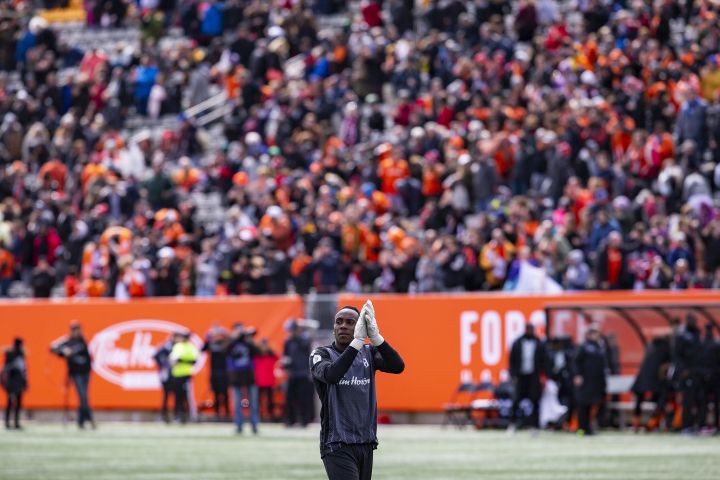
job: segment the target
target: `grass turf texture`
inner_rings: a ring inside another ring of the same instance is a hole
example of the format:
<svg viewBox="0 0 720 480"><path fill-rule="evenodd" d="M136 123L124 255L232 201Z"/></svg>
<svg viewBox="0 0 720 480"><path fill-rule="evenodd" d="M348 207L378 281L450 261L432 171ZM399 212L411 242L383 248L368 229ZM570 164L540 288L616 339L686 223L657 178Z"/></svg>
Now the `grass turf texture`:
<svg viewBox="0 0 720 480"><path fill-rule="evenodd" d="M234 436L231 425L177 425L105 423L96 431L79 431L73 426L29 424L23 432L0 431L0 480L129 480L311 479L325 478L318 450L318 427L288 430L277 425L262 425L260 437ZM674 480L682 478L717 479L720 471L720 438L684 438L674 435L656 434L606 433L590 438L578 438L570 434L542 433L535 438L523 431L510 438L502 432L444 429L433 426L381 426L379 432L381 444L375 456L374 479L502 479L525 480L591 479Z"/></svg>

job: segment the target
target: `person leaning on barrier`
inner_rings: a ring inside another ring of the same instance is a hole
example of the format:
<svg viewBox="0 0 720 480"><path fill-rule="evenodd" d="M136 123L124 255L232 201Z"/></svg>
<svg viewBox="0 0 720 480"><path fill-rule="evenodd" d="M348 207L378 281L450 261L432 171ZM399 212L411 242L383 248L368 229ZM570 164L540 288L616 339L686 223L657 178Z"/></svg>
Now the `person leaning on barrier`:
<svg viewBox="0 0 720 480"><path fill-rule="evenodd" d="M176 333L175 342L169 357L171 368L171 379L175 400L175 414L182 423L186 423L189 415L188 390L189 381L193 373L193 368L198 359L199 355L198 349L190 341L191 333L187 331Z"/></svg>
<svg viewBox="0 0 720 480"><path fill-rule="evenodd" d="M84 429L85 422L89 422L94 430L96 428L89 402L88 394L91 369L91 359L86 341L82 334L81 325L77 322L72 322L70 326L70 336L62 338L51 345L51 352L66 359L68 370L68 376L72 381L76 389L79 401L78 414L78 424L79 428Z"/></svg>

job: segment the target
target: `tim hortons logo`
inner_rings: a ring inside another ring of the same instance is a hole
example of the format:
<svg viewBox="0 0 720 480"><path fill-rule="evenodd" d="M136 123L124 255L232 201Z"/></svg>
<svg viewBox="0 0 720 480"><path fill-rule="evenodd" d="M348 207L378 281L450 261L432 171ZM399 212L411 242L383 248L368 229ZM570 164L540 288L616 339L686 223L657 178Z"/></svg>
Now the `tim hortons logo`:
<svg viewBox="0 0 720 480"><path fill-rule="evenodd" d="M99 332L93 337L89 344L93 371L104 379L121 387L125 390L155 390L160 388L160 378L154 356L171 334L185 328L180 325L169 321L142 319L120 323L110 326ZM202 370L205 360L205 355L201 355L194 367L194 372ZM199 350L202 346L202 339L193 333L191 341Z"/></svg>

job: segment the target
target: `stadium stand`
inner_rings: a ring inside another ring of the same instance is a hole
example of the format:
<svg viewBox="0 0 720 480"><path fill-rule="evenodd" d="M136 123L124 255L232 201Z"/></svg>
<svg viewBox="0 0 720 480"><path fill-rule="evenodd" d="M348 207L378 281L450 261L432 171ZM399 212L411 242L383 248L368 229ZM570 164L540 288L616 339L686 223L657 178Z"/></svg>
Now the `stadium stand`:
<svg viewBox="0 0 720 480"><path fill-rule="evenodd" d="M718 2L658 1L376 1L85 1L84 21L52 18L37 9L61 3L2 0L0 4L0 256L0 295L128 297L284 293L477 291L500 289L533 292L586 289L717 288L720 284L720 224L717 191L720 181L720 88ZM102 233L116 225L130 229L131 237L101 243ZM75 15L81 3L69 2Z"/></svg>

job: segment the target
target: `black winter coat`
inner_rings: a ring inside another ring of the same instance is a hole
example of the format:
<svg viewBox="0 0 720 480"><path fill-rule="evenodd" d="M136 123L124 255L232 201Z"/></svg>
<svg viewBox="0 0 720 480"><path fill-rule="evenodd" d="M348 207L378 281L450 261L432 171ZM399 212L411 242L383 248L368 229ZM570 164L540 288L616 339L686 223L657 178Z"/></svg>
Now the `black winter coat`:
<svg viewBox="0 0 720 480"><path fill-rule="evenodd" d="M18 394L24 391L27 387L27 375L25 358L22 351L10 350L5 353L5 362L2 371L2 387L10 394Z"/></svg>
<svg viewBox="0 0 720 480"><path fill-rule="evenodd" d="M680 380L692 376L700 375L702 371L702 362L703 350L699 329L688 329L687 327L676 337L674 354L675 366L675 379Z"/></svg>
<svg viewBox="0 0 720 480"><path fill-rule="evenodd" d="M58 346L52 349L53 353L65 358L67 362L68 370L69 375L86 374L90 373L91 369L91 359L86 341L82 336L77 338L70 338ZM70 350L66 353L62 351L66 348Z"/></svg>
<svg viewBox="0 0 720 480"><path fill-rule="evenodd" d="M575 359L575 373L583 378L582 386L576 387L576 398L579 404L594 404L600 402L605 397L606 391L606 355L599 343L592 341L586 341L580 346Z"/></svg>
<svg viewBox="0 0 720 480"><path fill-rule="evenodd" d="M639 395L646 392L659 393L663 388L665 381L661 376L661 367L665 364L671 362L671 350L669 338L664 337L660 337L652 340L647 348L639 371L631 389L633 392Z"/></svg>
<svg viewBox="0 0 720 480"><path fill-rule="evenodd" d="M521 375L522 361L522 345L523 341L529 338L523 335L514 342L511 349L509 363L510 369L510 373L513 378L517 377ZM539 378L540 374L544 372L544 367L546 356L544 345L537 337L530 337L535 342L534 363L534 368L533 375Z"/></svg>

